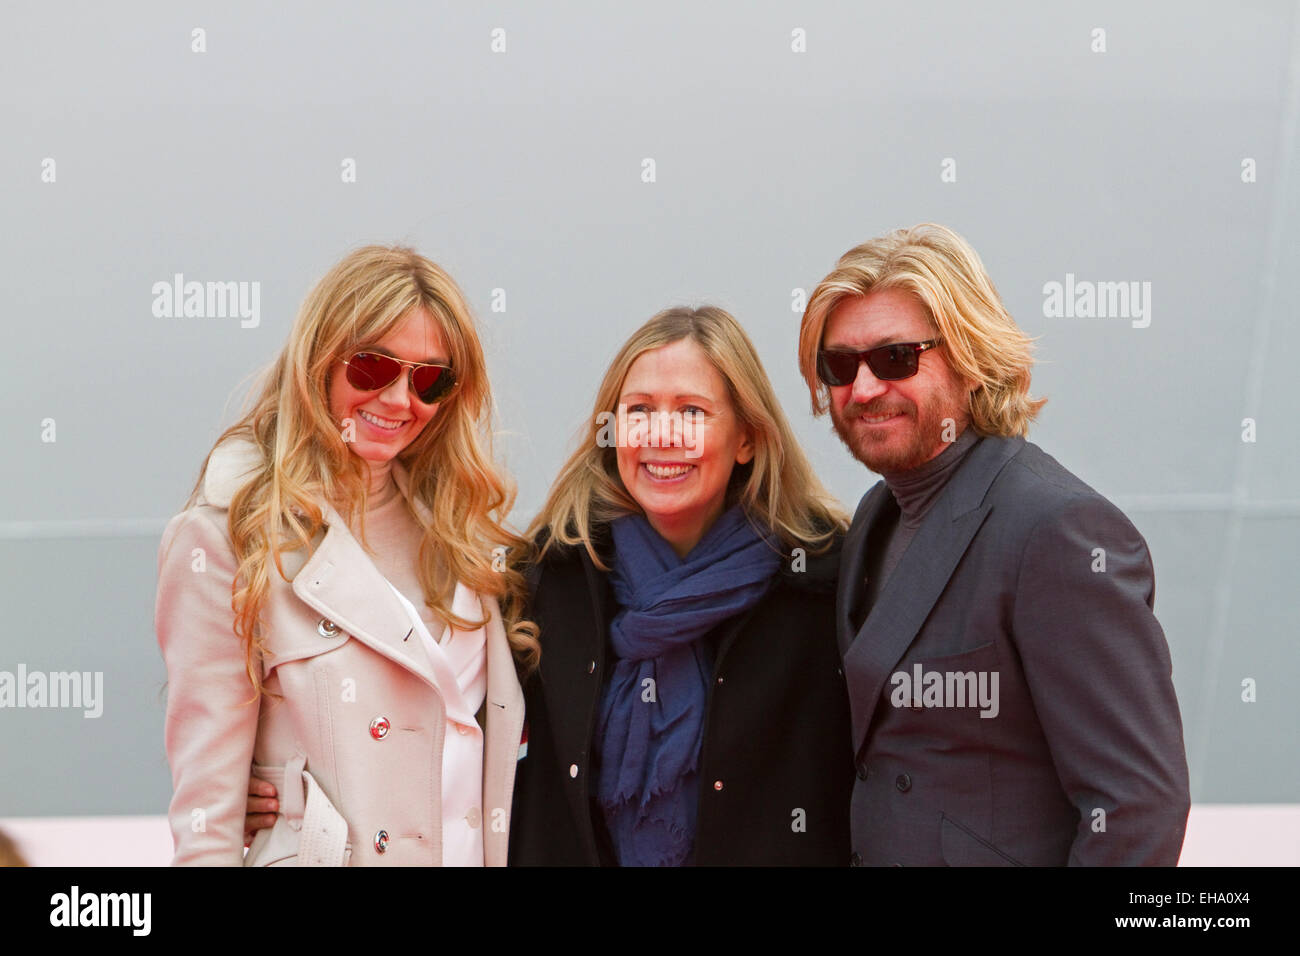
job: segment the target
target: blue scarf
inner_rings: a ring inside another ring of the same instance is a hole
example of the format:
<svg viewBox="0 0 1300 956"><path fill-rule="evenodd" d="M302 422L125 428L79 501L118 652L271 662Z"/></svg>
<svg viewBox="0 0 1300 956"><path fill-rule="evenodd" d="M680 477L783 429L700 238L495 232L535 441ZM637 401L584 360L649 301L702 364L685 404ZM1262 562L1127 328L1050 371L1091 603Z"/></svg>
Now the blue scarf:
<svg viewBox="0 0 1300 956"><path fill-rule="evenodd" d="M711 666L699 639L720 623L743 612L759 602L782 559L774 538L761 538L738 505L724 512L683 561L641 514L621 516L610 523L615 552L610 582L620 608L609 626L616 662L602 696L593 742L601 760L596 795L621 866L680 866L692 860L698 800L698 765Z"/></svg>

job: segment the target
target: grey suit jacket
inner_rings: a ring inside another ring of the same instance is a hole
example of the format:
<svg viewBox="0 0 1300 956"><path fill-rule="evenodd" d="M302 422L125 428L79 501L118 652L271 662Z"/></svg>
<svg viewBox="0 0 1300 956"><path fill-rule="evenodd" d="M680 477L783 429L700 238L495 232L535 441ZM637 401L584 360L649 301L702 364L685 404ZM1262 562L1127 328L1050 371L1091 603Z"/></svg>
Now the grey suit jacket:
<svg viewBox="0 0 1300 956"><path fill-rule="evenodd" d="M1169 648L1153 612L1154 573L1144 539L1120 511L1031 442L986 436L973 447L936 500L858 632L849 617L865 581L865 543L874 523L899 506L883 481L863 496L845 543L837 601L837 624L851 704L858 777L852 801L853 863L867 865L1175 865L1180 853L1190 800L1181 719L1172 684Z"/></svg>

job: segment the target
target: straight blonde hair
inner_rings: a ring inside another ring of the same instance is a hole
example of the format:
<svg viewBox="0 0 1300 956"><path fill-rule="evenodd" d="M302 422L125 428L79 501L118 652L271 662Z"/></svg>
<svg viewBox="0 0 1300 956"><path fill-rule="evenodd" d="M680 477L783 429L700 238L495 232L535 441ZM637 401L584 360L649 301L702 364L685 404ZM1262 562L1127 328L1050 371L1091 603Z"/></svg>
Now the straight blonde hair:
<svg viewBox="0 0 1300 956"><path fill-rule="evenodd" d="M1030 398L1033 340L1022 332L1011 317L973 247L949 228L933 223L922 223L863 243L846 252L810 296L801 324L798 350L800 370L807 385L814 415L823 414L828 408L829 390L816 373L816 358L830 314L844 299L886 289L910 290L924 305L944 344L943 351L957 377L978 383L970 398L971 423L982 435L1023 436L1047 399Z"/></svg>
<svg viewBox="0 0 1300 956"><path fill-rule="evenodd" d="M721 308L707 306L699 308L673 307L656 314L632 334L615 356L597 391L590 427L584 429L578 446L562 468L546 502L528 530L528 537L535 542L544 530L549 531L538 558L554 545L583 545L596 565L606 570L591 539L595 525L641 510L622 482L617 465L617 449L597 440L605 413L616 414L619 397L632 364L645 352L688 338L698 344L726 383L731 404L741 424L753 434L755 453L751 461L734 467L728 490L727 507L738 502L763 534L775 533L785 546L825 551L836 532L847 528L847 516L816 476L791 429L751 340L736 319Z"/></svg>

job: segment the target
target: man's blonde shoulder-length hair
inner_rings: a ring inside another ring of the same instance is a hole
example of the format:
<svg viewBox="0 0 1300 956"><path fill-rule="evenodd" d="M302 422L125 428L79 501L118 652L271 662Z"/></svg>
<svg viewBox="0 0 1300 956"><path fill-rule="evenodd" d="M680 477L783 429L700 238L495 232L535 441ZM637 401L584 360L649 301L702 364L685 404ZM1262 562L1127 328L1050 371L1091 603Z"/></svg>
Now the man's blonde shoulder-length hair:
<svg viewBox="0 0 1300 956"><path fill-rule="evenodd" d="M593 542L593 528L623 514L642 512L620 479L616 448L600 441L601 422L617 412L621 391L632 364L644 353L688 338L698 344L726 383L731 406L740 423L753 437L755 453L751 461L734 467L728 487L726 507L739 502L762 533L774 532L786 548L803 547L815 553L828 549L836 532L847 528L847 516L818 479L790 427L751 340L736 319L720 307L708 306L697 308L673 307L656 314L632 334L616 355L599 386L589 426L582 430L579 446L564 464L545 504L527 532L534 543L545 529L548 533L537 557L554 545L583 545L598 567L605 568Z"/></svg>
<svg viewBox="0 0 1300 956"><path fill-rule="evenodd" d="M489 430L492 406L483 353L466 300L452 278L434 263L406 247L373 245L356 249L332 267L307 296L296 317L287 344L255 390L247 413L216 440L245 439L261 450L262 466L232 498L227 521L238 565L232 597L236 634L245 644L248 675L260 692L260 657L266 647L260 615L268 593L271 565L286 580L281 553L311 550L325 519L317 500L325 499L348 521L359 518L364 536L368 467L351 452L329 410L328 385L337 362L358 347L375 344L415 310L425 310L442 332L458 387L440 403L437 413L397 458L409 471L411 496L428 506L432 522L423 528L417 568L427 605L443 620L463 629L481 626L483 621L465 621L451 612L456 581L498 599L511 648L522 674L534 668L539 654L536 625L522 619L525 583L518 569L493 570L493 549L501 547L525 554L526 542L502 523L513 502L515 489L493 462ZM188 504L196 504L211 457L210 451Z"/></svg>
<svg viewBox="0 0 1300 956"><path fill-rule="evenodd" d="M942 341L948 362L958 377L976 384L969 403L974 430L983 435L1022 436L1047 400L1030 398L1033 340L1022 332L1008 312L975 250L959 235L940 224L922 223L863 243L844 254L811 294L801 324L798 353L800 370L809 389L813 413L819 415L828 409L829 390L817 377L816 358L830 314L845 299L885 289L902 289L912 292L925 305Z"/></svg>

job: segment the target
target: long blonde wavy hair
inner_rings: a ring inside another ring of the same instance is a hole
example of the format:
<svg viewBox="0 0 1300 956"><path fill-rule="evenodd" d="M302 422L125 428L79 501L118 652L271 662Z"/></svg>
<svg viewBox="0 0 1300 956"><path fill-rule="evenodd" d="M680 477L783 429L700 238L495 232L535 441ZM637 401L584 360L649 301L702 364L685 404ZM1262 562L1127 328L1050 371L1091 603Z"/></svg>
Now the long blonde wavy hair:
<svg viewBox="0 0 1300 956"><path fill-rule="evenodd" d="M1047 399L1030 398L1033 340L1023 333L1009 314L975 250L953 230L935 223L921 223L863 243L846 252L810 296L801 324L799 343L799 367L807 385L814 414L820 415L828 409L829 392L816 373L816 358L830 314L844 299L886 289L910 290L924 304L943 341L947 360L958 377L978 383L970 398L971 424L980 435L1023 436Z"/></svg>
<svg viewBox="0 0 1300 956"><path fill-rule="evenodd" d="M247 671L255 689L262 691L260 659L266 645L260 615L268 594L272 566L286 580L281 554L301 550L308 553L325 520L317 499L325 499L348 521L366 510L368 467L348 446L329 410L328 385L335 362L359 347L377 342L419 308L439 325L458 384L418 435L396 458L409 470L411 496L428 506L432 522L423 527L417 570L427 605L442 619L461 629L482 626L452 614L455 582L498 598L508 639L521 675L532 671L540 654L536 626L522 618L525 595L524 578L511 562L494 561L493 549L526 553L526 542L503 524L516 490L493 462L490 437L491 399L482 350L466 300L449 274L406 246L361 247L340 260L312 289L300 309L282 353L267 372L245 415L216 440L245 439L261 451L261 465L231 499L227 521L238 567L232 595L236 635L245 643ZM197 502L211 457L210 450L188 504Z"/></svg>
<svg viewBox="0 0 1300 956"><path fill-rule="evenodd" d="M791 429L751 340L737 320L722 308L707 306L698 308L676 307L659 312L634 332L615 356L597 391L590 427L583 429L578 446L562 468L546 502L528 529L528 537L535 543L545 528L550 530L536 557L540 558L554 545L583 545L596 565L606 570L591 539L594 526L624 514L643 511L625 488L618 471L616 448L598 440L606 413L616 414L619 397L631 366L643 353L688 338L698 344L725 381L732 406L740 422L753 435L755 452L750 462L735 466L728 487L726 507L738 502L764 533L775 532L783 544L824 552L835 533L848 527L847 515L817 477Z"/></svg>

